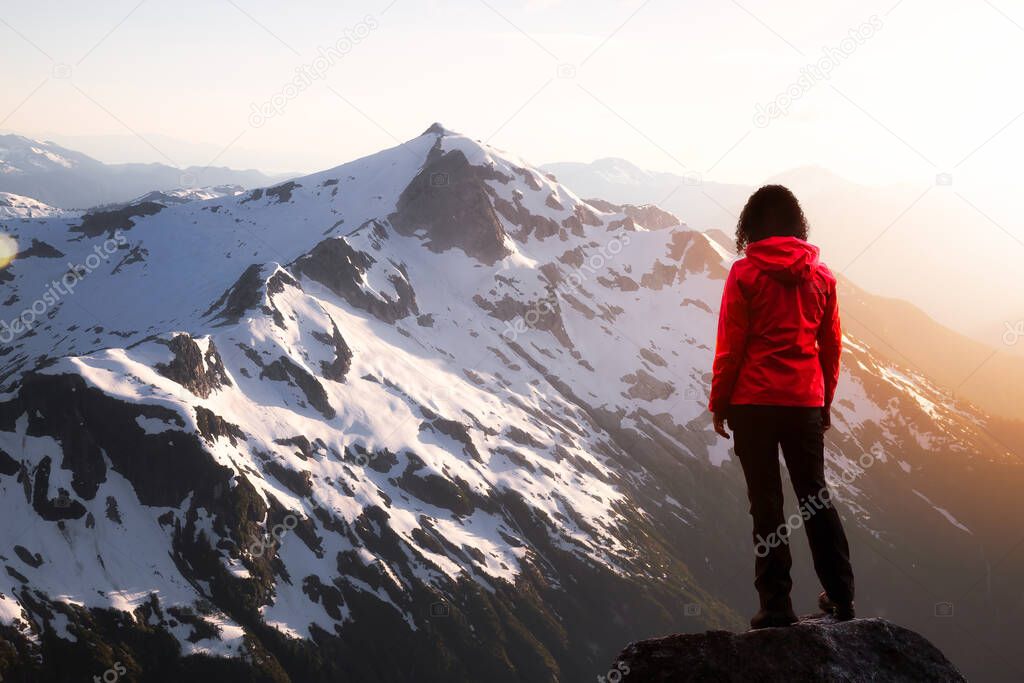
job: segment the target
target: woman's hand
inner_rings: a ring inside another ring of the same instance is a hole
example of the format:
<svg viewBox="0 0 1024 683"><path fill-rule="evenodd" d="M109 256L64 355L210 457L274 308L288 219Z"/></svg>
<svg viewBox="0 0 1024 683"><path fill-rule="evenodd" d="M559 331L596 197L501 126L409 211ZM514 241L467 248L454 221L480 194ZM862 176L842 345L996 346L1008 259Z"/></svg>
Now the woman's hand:
<svg viewBox="0 0 1024 683"><path fill-rule="evenodd" d="M830 409L823 407L821 410L821 416L822 430L823 432L828 431L831 425L830 413Z"/></svg>
<svg viewBox="0 0 1024 683"><path fill-rule="evenodd" d="M714 429L717 434L729 440L730 435L725 426L726 421L725 414L714 414L713 421Z"/></svg>

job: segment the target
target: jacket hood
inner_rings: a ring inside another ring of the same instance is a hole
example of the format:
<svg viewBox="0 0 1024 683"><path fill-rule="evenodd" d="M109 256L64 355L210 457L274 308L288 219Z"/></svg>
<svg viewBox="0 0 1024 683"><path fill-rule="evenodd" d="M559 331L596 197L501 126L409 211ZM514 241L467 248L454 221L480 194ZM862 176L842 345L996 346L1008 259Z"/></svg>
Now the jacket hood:
<svg viewBox="0 0 1024 683"><path fill-rule="evenodd" d="M795 284L811 278L817 269L819 262L819 248L797 237L777 236L749 243L746 248L746 257L749 262L776 280L789 284Z"/></svg>

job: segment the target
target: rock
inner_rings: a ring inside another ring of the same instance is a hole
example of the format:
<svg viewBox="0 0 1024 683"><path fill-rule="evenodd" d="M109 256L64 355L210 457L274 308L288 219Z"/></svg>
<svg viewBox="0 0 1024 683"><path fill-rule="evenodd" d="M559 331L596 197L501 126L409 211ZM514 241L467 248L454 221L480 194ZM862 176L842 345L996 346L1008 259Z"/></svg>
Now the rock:
<svg viewBox="0 0 1024 683"><path fill-rule="evenodd" d="M593 198L584 200L587 204L605 213L621 213L641 224L650 230L673 228L682 224L681 220L674 215L652 204L636 205L627 204L619 205L600 199Z"/></svg>
<svg viewBox="0 0 1024 683"><path fill-rule="evenodd" d="M642 368L633 373L627 374L620 379L630 385L627 395L631 398L647 401L663 400L669 398L675 391L675 387L670 383L660 380Z"/></svg>
<svg viewBox="0 0 1024 683"><path fill-rule="evenodd" d="M512 179L488 166L474 166L461 151L442 152L438 144L431 153L422 169L400 195L395 211L388 218L398 232L404 235L424 234L425 244L432 251L439 253L455 247L489 266L512 253L505 242L505 230L491 202L487 179L507 183Z"/></svg>
<svg viewBox="0 0 1024 683"><path fill-rule="evenodd" d="M738 633L713 631L697 634L678 634L632 643L625 648L610 669L622 683L646 683L700 681L732 682L763 681L812 682L897 681L966 681L962 674L923 636L879 618L857 619L847 622L837 622L831 617L802 617L796 626Z"/></svg>
<svg viewBox="0 0 1024 683"><path fill-rule="evenodd" d="M367 274L377 261L367 253L355 250L343 236L323 240L310 251L296 260L291 266L294 272L307 277L325 286L354 307L367 311L384 322L391 323L412 314L419 315L413 288L403 267L392 262L388 265L380 264L378 268L384 268L384 275L394 288L396 298L366 289Z"/></svg>
<svg viewBox="0 0 1024 683"><path fill-rule="evenodd" d="M133 218L138 218L155 215L167 207L153 202L143 202L138 204L130 205L111 210L95 211L85 214L80 225L71 227L71 231L83 233L86 237L93 238L105 233L112 238L118 230L129 230L135 225Z"/></svg>
<svg viewBox="0 0 1024 683"><path fill-rule="evenodd" d="M641 206L625 205L623 212L628 216L634 219L650 230L655 230L673 228L681 224L681 220L669 212L665 211L653 204L639 205Z"/></svg>
<svg viewBox="0 0 1024 683"><path fill-rule="evenodd" d="M208 342L207 350L205 355L193 338L185 332L174 336L166 345L175 355L169 364L156 364L155 369L162 375L181 385L195 395L206 399L220 387L232 385L218 352L212 340Z"/></svg>
<svg viewBox="0 0 1024 683"><path fill-rule="evenodd" d="M671 241L668 246L667 257L673 261L681 261L683 272L693 274L706 272L714 279L725 279L728 273L721 261L721 256L712 246L710 241L698 233L688 230L679 230L671 233Z"/></svg>
<svg viewBox="0 0 1024 683"><path fill-rule="evenodd" d="M246 311L257 306L262 299L262 288L264 284L261 265L253 262L227 291L203 313L204 317L212 315L216 311L220 310L217 316L224 325L237 323Z"/></svg>
<svg viewBox="0 0 1024 683"><path fill-rule="evenodd" d="M39 239L32 238L31 244L30 248L18 253L16 258L19 260L32 257L47 258L61 258L65 256L64 253L58 250L48 243L37 240Z"/></svg>
<svg viewBox="0 0 1024 683"><path fill-rule="evenodd" d="M301 186L300 184L293 181L289 181L280 185L270 188L265 191L266 196L276 198L277 203L283 203L291 201L292 193L293 191Z"/></svg>
<svg viewBox="0 0 1024 683"><path fill-rule="evenodd" d="M273 381L283 381L296 386L302 391L309 403L327 419L335 418L336 413L330 402L327 394L319 380L309 372L286 355L282 355L279 359L267 365L262 369L260 377L269 379Z"/></svg>
<svg viewBox="0 0 1024 683"><path fill-rule="evenodd" d="M344 382L346 374L350 368L353 355L352 351L345 341L333 319L331 319L332 331L330 335L317 331L312 331L312 336L320 342L334 348L335 358L332 362L321 361L321 370L324 377L339 382Z"/></svg>

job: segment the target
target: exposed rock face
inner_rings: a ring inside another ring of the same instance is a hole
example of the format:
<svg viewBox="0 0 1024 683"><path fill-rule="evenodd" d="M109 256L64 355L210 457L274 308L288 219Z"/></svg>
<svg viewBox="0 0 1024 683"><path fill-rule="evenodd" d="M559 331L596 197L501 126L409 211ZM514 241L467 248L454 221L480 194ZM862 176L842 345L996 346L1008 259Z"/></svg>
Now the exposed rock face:
<svg viewBox="0 0 1024 683"><path fill-rule="evenodd" d="M682 223L675 215L656 206L651 204L638 206L626 205L624 208L624 213L633 218L649 229L664 229L676 227Z"/></svg>
<svg viewBox="0 0 1024 683"><path fill-rule="evenodd" d="M374 258L364 252L356 251L343 237L325 239L291 265L294 271L320 283L355 307L369 312L382 321L394 322L408 315L418 313L414 292L404 272L394 265L387 277L397 293L397 299L386 298L381 294L369 293L363 286L366 273L375 263Z"/></svg>
<svg viewBox="0 0 1024 683"><path fill-rule="evenodd" d="M243 314L248 310L256 306L261 301L263 281L261 277L262 269L261 265L253 263L249 266L232 286L226 291L221 296L203 315L208 316L220 309L217 317L225 324L237 323Z"/></svg>
<svg viewBox="0 0 1024 683"><path fill-rule="evenodd" d="M117 230L128 230L133 227L135 223L133 219L153 215L167 207L151 202L144 202L108 211L98 211L84 215L81 224L72 228L72 231L83 233L87 237L97 237L105 232L111 238Z"/></svg>
<svg viewBox="0 0 1024 683"><path fill-rule="evenodd" d="M558 234L560 225L551 218L533 214L527 207L522 204L522 198L520 194L514 194L513 203L498 197L494 198L494 209L507 220L521 229L512 234L514 238L521 241L526 239L532 234L538 238L543 239Z"/></svg>
<svg viewBox="0 0 1024 683"><path fill-rule="evenodd" d="M675 635L632 643L622 652L610 670L619 674L616 678L626 683L646 683L698 681L732 682L763 681L815 682L822 681L967 681L960 672L923 636L882 619L861 619L840 623L829 617L803 617L797 626L736 633L713 631L697 634Z"/></svg>
<svg viewBox="0 0 1024 683"><path fill-rule="evenodd" d="M231 384L222 361L212 340L208 342L208 347L205 355L191 336L185 333L176 335L167 345L175 355L172 361L165 365L160 363L156 367L157 371L181 385L199 397L208 398L213 391L222 386Z"/></svg>
<svg viewBox="0 0 1024 683"><path fill-rule="evenodd" d="M61 258L65 254L47 243L34 238L31 241L31 246L17 255L17 259L23 259L32 257L47 258Z"/></svg>
<svg viewBox="0 0 1024 683"><path fill-rule="evenodd" d="M491 264L511 253L505 243L505 233L490 200L485 180L491 179L507 182L511 180L491 169L471 165L463 153L458 151L443 153L436 151L431 153L427 163L400 196L396 212L389 217L390 222L401 234L413 234L423 229L429 238L426 244L432 251L440 252L455 247L487 264Z"/></svg>
<svg viewBox="0 0 1024 683"><path fill-rule="evenodd" d="M283 203L291 201L292 192L296 189L302 186L294 181L289 181L280 185L267 189L265 193L269 197L274 197L277 203Z"/></svg>
<svg viewBox="0 0 1024 683"><path fill-rule="evenodd" d="M671 213L652 204L638 205L627 204L619 205L600 199L592 198L584 200L590 205L602 211L610 213L623 213L650 230L671 228L681 225L682 221Z"/></svg>
<svg viewBox="0 0 1024 683"><path fill-rule="evenodd" d="M520 301L507 295L496 302L488 300L479 295L474 297L474 302L494 318L506 323L520 321L525 326L540 330L548 331L567 348L572 348L572 343L564 327L561 308L552 287L546 298L531 302Z"/></svg>
<svg viewBox="0 0 1024 683"><path fill-rule="evenodd" d="M345 381L345 376L351 365L353 354L333 320L331 320L333 332L329 335L325 333L314 331L312 334L314 338L326 345L333 347L335 354L334 360L329 363L321 360L321 370L324 377L340 382Z"/></svg>
<svg viewBox="0 0 1024 683"><path fill-rule="evenodd" d="M322 384L304 368L300 366L287 356L282 356L263 368L261 376L272 380L293 383L303 392L310 404L320 412L325 418L330 419L334 417L336 413L330 403Z"/></svg>
<svg viewBox="0 0 1024 683"><path fill-rule="evenodd" d="M643 369L626 375L621 379L631 385L627 394L632 398L641 398L650 401L667 398L673 394L675 390L672 384L658 379Z"/></svg>
<svg viewBox="0 0 1024 683"><path fill-rule="evenodd" d="M667 255L673 261L682 261L682 266L685 273L697 273L706 272L715 279L724 279L728 272L722 263L721 257L715 251L708 239L698 233L691 231L677 231L672 233Z"/></svg>
<svg viewBox="0 0 1024 683"><path fill-rule="evenodd" d="M25 375L17 397L0 405L0 427L12 429L14 420L23 414L28 416L28 434L53 437L62 444L63 456L59 468L72 472L71 491L62 499L58 490L54 506L65 513L77 511L70 493L87 501L93 499L100 485L108 476L106 461L132 485L139 500L144 505L177 506L190 492L198 502L210 500L215 487L228 481L228 470L211 459L194 434L178 431L185 423L179 414L163 406L126 403L87 386L81 377L73 375L51 375L30 373ZM197 427L210 442L216 436L241 434L236 426L228 425L204 408L197 406ZM34 506L43 507L48 495L42 485L49 480L49 466L36 469ZM156 419L167 423L172 430L161 434L148 434L138 423L139 417Z"/></svg>

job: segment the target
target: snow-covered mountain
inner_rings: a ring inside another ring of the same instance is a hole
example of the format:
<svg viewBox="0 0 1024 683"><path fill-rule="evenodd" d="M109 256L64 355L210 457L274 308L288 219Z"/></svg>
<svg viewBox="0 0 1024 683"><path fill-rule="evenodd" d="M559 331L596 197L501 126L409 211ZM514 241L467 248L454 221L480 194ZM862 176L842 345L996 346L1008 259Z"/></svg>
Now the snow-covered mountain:
<svg viewBox="0 0 1024 683"><path fill-rule="evenodd" d="M125 205L136 205L148 202L169 206L196 201L202 201L224 197L230 197L242 194L246 191L242 186L229 184L209 187L189 188L182 188L163 191L154 190L121 205L108 205L96 208L100 210L108 210L114 208L119 208Z"/></svg>
<svg viewBox="0 0 1024 683"><path fill-rule="evenodd" d="M190 167L181 169L165 164L105 164L84 154L53 143L11 134L0 135L0 191L31 197L50 205L66 209L84 209L103 204L125 202L150 191L195 192L197 187L236 185L248 188L267 185L282 178L267 175L255 170L236 170L220 167Z"/></svg>
<svg viewBox="0 0 1024 683"><path fill-rule="evenodd" d="M52 142L36 140L16 135L0 135L0 176L20 176L43 172L50 172L61 169L98 168L103 164L83 154L67 149Z"/></svg>
<svg viewBox="0 0 1024 683"><path fill-rule="evenodd" d="M581 681L600 675L626 642L664 632L742 627L753 603L748 515L741 474L725 442L713 436L706 408L717 304L732 255L714 236L667 222L663 210L586 201L518 158L435 125L410 142L320 173L239 195L173 205L143 202L81 216L4 224L20 255L0 275L0 504L7 522L0 531L0 633L12 646L0 661L3 680L60 680L125 667L127 676L260 681ZM864 341L848 336L833 428L828 435L829 467L849 525L864 613L879 613L923 632L969 672L992 662L935 615L935 602L956 600L957 625L1003 643L1022 625L1023 607L981 614L991 596L972 583L988 576L988 591L1011 590L1024 559L1004 554L1021 517L1022 462L1013 445L988 433L986 416L919 374L885 360ZM800 608L809 609L816 592L801 539L795 542Z"/></svg>
<svg viewBox="0 0 1024 683"><path fill-rule="evenodd" d="M35 218L55 217L72 213L48 205L32 198L0 191L0 219Z"/></svg>

